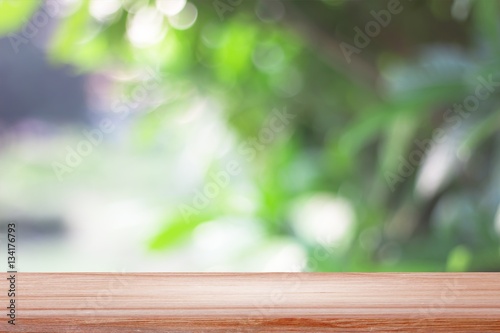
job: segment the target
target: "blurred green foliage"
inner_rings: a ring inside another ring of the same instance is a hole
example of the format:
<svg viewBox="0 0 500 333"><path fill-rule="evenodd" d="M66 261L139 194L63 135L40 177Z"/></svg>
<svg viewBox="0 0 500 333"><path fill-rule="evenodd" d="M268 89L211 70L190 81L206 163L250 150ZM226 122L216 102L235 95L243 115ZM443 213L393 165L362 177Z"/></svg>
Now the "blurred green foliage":
<svg viewBox="0 0 500 333"><path fill-rule="evenodd" d="M27 20L35 11L39 5L39 2L36 0L24 0L22 1L13 2L9 1L4 1L0 2L0 34L4 34L10 32L15 31L22 27Z"/></svg>
<svg viewBox="0 0 500 333"><path fill-rule="evenodd" d="M340 42L354 44L354 26L362 28L373 19L369 11L387 9L387 1L283 1L283 17L271 2L245 0L220 15L213 1L191 0L197 9L196 22L186 30L176 29L165 20L162 27L166 32L159 41L147 46L134 45L127 33L134 16L145 6L155 7L154 1L127 1L108 17L99 21L90 14L91 1L86 1L60 22L51 45L50 55L54 61L73 64L80 72L91 72L109 68L156 68L165 79L163 90L167 95L172 86L217 99L221 104L225 121L237 134L239 142L257 136L272 109L285 107L295 116L283 139L275 140L252 160L243 175L257 190L253 198L256 210L245 213L235 210L229 202L238 189L229 185L203 210L186 221L172 203L166 202L164 226L151 240L150 249L166 250L189 238L195 228L206 221L223 216L253 217L260 222L269 238L284 235L294 237L305 246L318 271L433 271L500 270L500 245L494 222L500 199L500 179L499 94L497 90L471 114L450 125L444 116L454 103L460 103L476 89L478 76L499 78L499 2L486 0L466 1L401 1L403 9L349 64L342 56ZM348 244L333 251L325 259L317 260L318 245L301 239L291 225L291 212L297 199L311 194L324 192L347 199L355 213L355 226ZM432 138L434 129L442 129L447 135L444 144L452 153L452 162L432 162L430 156L391 190L387 174L398 174L402 161L418 148L415 142ZM161 106L153 113L144 113L134 126L137 149L147 151L155 148L159 117L169 118L170 109L183 107L183 98L179 98L168 105ZM32 1L22 1L23 5L10 8L0 1L0 32L15 31L22 23L18 18L33 10ZM429 164L431 176L437 166L445 168L446 180L434 180L437 189L426 196L418 191L418 177L429 178L422 169ZM224 163L215 159L208 171L219 170ZM258 17L259 11L278 15L267 20ZM181 200L186 204L192 203L189 196Z"/></svg>

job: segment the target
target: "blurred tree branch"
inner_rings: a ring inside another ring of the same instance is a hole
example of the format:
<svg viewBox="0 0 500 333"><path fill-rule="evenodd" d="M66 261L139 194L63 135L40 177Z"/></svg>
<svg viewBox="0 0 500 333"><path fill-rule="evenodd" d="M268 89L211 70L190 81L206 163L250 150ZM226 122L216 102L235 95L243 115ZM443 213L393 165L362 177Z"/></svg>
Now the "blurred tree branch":
<svg viewBox="0 0 500 333"><path fill-rule="evenodd" d="M379 73L377 68L358 55L354 54L351 57L351 63L347 63L340 47L341 42L334 38L306 15L302 14L301 10L291 2L287 2L287 8L286 23L289 27L298 32L299 35L303 37L304 41L310 45L331 68L343 74L350 80L374 92L378 91L377 86L377 82L379 78Z"/></svg>

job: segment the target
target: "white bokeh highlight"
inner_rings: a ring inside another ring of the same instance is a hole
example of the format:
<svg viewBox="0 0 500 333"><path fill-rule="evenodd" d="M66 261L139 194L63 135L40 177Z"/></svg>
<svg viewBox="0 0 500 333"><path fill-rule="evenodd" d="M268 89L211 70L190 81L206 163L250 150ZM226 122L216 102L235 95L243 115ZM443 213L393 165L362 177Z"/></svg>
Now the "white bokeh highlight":
<svg viewBox="0 0 500 333"><path fill-rule="evenodd" d="M329 194L323 193L319 193L311 196L299 202L293 210L292 217L292 226L296 234L310 244L339 245L348 237L355 221L355 214L352 206L346 199Z"/></svg>
<svg viewBox="0 0 500 333"><path fill-rule="evenodd" d="M160 42L167 32L167 28L164 22L163 15L153 7L143 7L135 14L130 17L127 28L127 37L134 46L142 48L154 45Z"/></svg>
<svg viewBox="0 0 500 333"><path fill-rule="evenodd" d="M176 15L183 10L187 2L186 0L157 0L156 5L159 11L168 16L171 16Z"/></svg>

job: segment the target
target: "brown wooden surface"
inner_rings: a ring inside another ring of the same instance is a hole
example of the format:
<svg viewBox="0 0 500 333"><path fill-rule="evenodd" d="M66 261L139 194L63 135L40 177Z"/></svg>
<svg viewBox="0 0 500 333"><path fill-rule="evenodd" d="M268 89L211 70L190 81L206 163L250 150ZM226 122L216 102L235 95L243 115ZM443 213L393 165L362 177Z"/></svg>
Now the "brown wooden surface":
<svg viewBox="0 0 500 333"><path fill-rule="evenodd" d="M300 273L237 274L135 273L118 274L90 273L18 273L16 277L16 326L7 325L8 281L4 277L0 286L2 309L0 331L5 332L195 332L369 332L500 332L500 273L435 274L420 273L412 274L342 274Z"/></svg>

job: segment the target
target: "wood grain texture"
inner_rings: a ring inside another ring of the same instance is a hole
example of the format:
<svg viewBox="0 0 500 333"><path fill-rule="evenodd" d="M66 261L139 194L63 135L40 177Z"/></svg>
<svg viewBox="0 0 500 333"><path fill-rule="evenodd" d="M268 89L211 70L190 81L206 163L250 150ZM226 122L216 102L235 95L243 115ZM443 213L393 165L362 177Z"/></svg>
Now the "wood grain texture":
<svg viewBox="0 0 500 333"><path fill-rule="evenodd" d="M500 332L500 274L493 273L437 274L418 273L414 274L393 273L383 274L269 273L222 274L216 273L191 274L187 273L127 273L123 274L87 273L17 273L16 278L16 326L7 324L7 308L3 306L1 332L107 332L376 332ZM2 304L7 305L8 280L3 278L1 285Z"/></svg>

